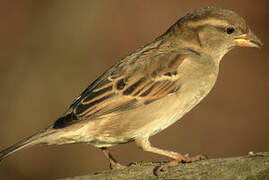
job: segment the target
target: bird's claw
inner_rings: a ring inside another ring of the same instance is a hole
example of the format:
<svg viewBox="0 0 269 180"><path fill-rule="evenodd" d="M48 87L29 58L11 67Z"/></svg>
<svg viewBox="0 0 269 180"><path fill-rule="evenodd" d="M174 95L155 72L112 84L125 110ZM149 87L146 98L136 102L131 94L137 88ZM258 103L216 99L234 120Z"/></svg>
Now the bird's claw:
<svg viewBox="0 0 269 180"><path fill-rule="evenodd" d="M159 167L155 168L154 173L157 177L160 175L160 172L164 172L168 170L171 167L175 166L179 163L189 163L201 160L209 159L208 158L206 155L196 155L198 156L189 157L189 154L187 154L178 159L174 160L171 161L164 164L165 165L157 166Z"/></svg>

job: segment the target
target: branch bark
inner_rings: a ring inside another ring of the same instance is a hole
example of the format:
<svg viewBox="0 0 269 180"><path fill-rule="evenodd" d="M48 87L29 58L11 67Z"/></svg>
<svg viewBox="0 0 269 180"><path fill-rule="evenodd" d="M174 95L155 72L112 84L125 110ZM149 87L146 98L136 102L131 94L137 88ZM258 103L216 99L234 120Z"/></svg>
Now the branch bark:
<svg viewBox="0 0 269 180"><path fill-rule="evenodd" d="M269 179L269 151L264 153L250 153L246 156L229 158L217 159L212 159L195 162L187 164L179 164L175 167L171 167L167 172L163 172L159 175L159 179L166 179L173 180L171 179L184 180L192 180L196 179L205 180L219 180L217 179L226 180L264 180ZM157 179L153 172L155 168L161 164L157 162L155 163L140 163L134 164L123 169L117 170L110 170L88 174L71 178L65 178L61 180L101 180L105 179L120 180L125 180Z"/></svg>

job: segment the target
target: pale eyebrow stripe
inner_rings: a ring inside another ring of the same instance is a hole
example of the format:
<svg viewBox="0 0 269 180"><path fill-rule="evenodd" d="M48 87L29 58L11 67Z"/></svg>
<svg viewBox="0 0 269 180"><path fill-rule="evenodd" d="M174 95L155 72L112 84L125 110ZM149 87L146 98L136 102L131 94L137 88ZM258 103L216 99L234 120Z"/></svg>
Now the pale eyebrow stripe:
<svg viewBox="0 0 269 180"><path fill-rule="evenodd" d="M191 27L200 27L206 25L211 25L221 27L225 27L229 25L227 21L221 19L213 18L209 18L207 19L198 21L194 21L194 22L189 21L188 24Z"/></svg>

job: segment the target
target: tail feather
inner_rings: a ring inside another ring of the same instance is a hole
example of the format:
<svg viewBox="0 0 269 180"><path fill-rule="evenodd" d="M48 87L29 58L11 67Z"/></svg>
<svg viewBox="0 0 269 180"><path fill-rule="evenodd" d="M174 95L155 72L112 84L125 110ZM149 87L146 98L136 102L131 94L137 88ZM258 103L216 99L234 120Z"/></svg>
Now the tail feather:
<svg viewBox="0 0 269 180"><path fill-rule="evenodd" d="M48 127L33 135L23 139L15 144L1 151L0 152L0 162L7 157L16 152L20 150L34 146L34 145L42 143L42 138L47 134L49 127Z"/></svg>
<svg viewBox="0 0 269 180"><path fill-rule="evenodd" d="M0 162L5 158L10 155L28 146L29 148L30 146L30 142L28 141L32 138L28 137L30 138L26 138L11 146L6 149L4 149L4 150L0 152Z"/></svg>

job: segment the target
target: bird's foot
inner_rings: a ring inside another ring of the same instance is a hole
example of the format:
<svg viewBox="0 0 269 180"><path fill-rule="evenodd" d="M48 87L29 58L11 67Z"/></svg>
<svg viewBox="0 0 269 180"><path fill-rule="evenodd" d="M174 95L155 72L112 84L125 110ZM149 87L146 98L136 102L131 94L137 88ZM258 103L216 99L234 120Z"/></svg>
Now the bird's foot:
<svg viewBox="0 0 269 180"><path fill-rule="evenodd" d="M110 161L110 169L114 170L117 169L122 169L126 167L127 166L122 165L119 163L114 161Z"/></svg>
<svg viewBox="0 0 269 180"><path fill-rule="evenodd" d="M121 169L127 167L125 166L120 164L112 155L107 148L100 148L109 161L110 163L110 169Z"/></svg>
<svg viewBox="0 0 269 180"><path fill-rule="evenodd" d="M158 177L161 171L162 172L167 171L169 168L175 166L180 163L190 163L196 161L204 160L208 158L206 155L199 155L191 157L190 158L188 154L187 154L183 156L184 155L178 154L178 157L175 159L160 166L155 169L154 174Z"/></svg>
<svg viewBox="0 0 269 180"><path fill-rule="evenodd" d="M207 155L198 155L191 157L189 157L189 154L187 154L183 157L186 157L186 160L182 160L181 162L183 163L187 163L203 160L208 159Z"/></svg>

